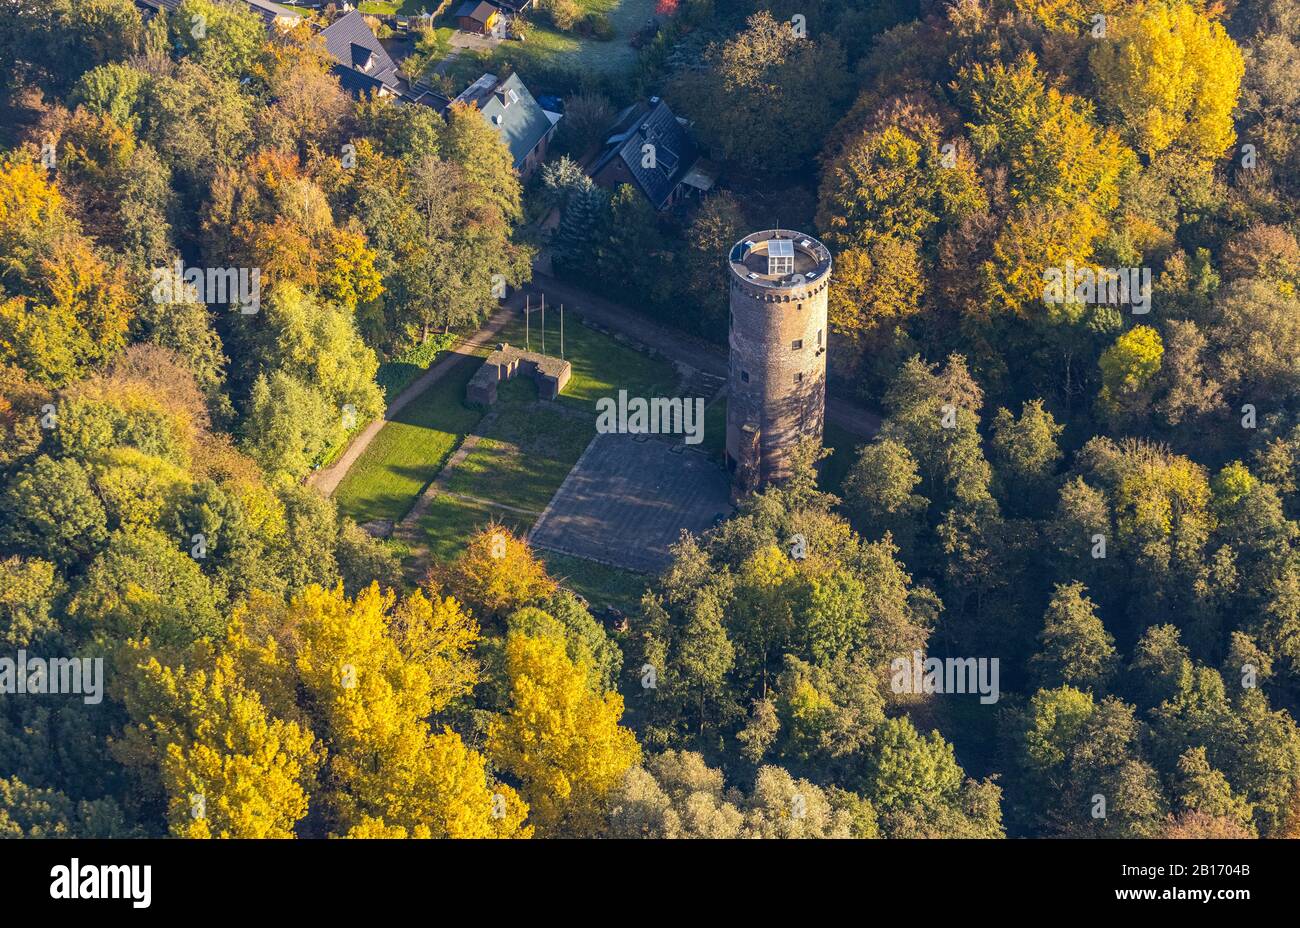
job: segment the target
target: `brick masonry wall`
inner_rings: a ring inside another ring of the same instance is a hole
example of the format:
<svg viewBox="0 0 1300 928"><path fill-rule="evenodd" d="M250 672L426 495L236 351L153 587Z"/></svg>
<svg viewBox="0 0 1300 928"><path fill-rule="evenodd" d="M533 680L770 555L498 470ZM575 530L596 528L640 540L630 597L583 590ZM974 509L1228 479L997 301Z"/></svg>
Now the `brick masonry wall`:
<svg viewBox="0 0 1300 928"><path fill-rule="evenodd" d="M772 287L750 283L732 270L730 296L731 316L727 430L727 452L737 471L743 471L747 454L741 431L747 423L759 429L759 458L755 473L758 483L781 479L789 474L789 454L802 438L822 439L825 407L828 273L811 283ZM796 340L803 342L801 349L792 347ZM742 372L749 373L748 383L743 379ZM802 381L797 383L795 374L802 374Z"/></svg>

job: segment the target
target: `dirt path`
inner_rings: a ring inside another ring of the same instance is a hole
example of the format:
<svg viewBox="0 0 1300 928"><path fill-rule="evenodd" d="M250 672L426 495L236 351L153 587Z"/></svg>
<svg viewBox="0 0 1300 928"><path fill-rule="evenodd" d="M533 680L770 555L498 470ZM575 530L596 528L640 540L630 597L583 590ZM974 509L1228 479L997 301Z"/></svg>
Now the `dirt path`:
<svg viewBox="0 0 1300 928"><path fill-rule="evenodd" d="M535 271L531 287L545 292L549 303L564 303L566 310L571 310L609 329L620 331L672 359L725 379L728 375L728 357L721 347L678 331L667 329L629 308L547 275ZM878 414L838 397L827 396L827 413L829 420L863 438L871 437L878 430L881 421Z"/></svg>
<svg viewBox="0 0 1300 928"><path fill-rule="evenodd" d="M313 473L306 483L327 496L332 494L347 472L387 422L391 420L407 405L445 375L456 363L490 342L509 320L512 312L518 312L523 299L517 292L489 318L483 327L456 345L409 385L387 408L382 418L374 420L358 433L344 453L329 466Z"/></svg>

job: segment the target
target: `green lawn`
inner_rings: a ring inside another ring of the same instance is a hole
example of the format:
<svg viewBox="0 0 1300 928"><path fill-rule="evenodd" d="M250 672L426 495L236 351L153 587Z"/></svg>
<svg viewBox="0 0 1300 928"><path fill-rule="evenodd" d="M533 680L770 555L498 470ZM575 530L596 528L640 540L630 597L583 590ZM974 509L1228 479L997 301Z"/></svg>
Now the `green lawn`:
<svg viewBox="0 0 1300 928"><path fill-rule="evenodd" d="M631 614L637 609L642 595L649 585L649 578L644 575L582 559L540 549L537 553L545 563L549 574L563 586L583 596L594 610L604 607L612 607Z"/></svg>
<svg viewBox="0 0 1300 928"><path fill-rule="evenodd" d="M569 410L538 402L536 386L529 378L500 384L493 420L484 427L477 445L447 474L443 486L449 495L436 496L420 523L419 530L436 560L449 560L460 553L468 536L495 518L522 534L529 530L537 517L466 500L464 495L537 512L544 509L595 434L595 401L602 396L615 396L620 387L635 396L669 395L679 378L672 364L649 356L582 325L571 315L565 324L565 354L574 372L559 399ZM625 608L638 602L642 580L634 574L567 557L556 570L573 578L571 586L593 602ZM511 320L494 341L525 345L523 314ZM551 354L559 354L560 328L558 312L547 311L546 347ZM529 326L533 351L541 349L541 316L535 313ZM548 564L556 556L545 553Z"/></svg>
<svg viewBox="0 0 1300 928"><path fill-rule="evenodd" d="M495 520L522 537L531 528L532 520L526 516L503 511L457 498L440 495L433 499L419 526L435 559L445 563L463 553L467 539L474 533ZM549 574L563 586L583 596L594 610L611 606L629 614L635 611L649 580L643 575L590 561L539 549L536 553L546 566Z"/></svg>
<svg viewBox="0 0 1300 928"><path fill-rule="evenodd" d="M576 314L569 313L564 319L564 357L572 363L572 376L561 397L563 402L586 408L594 415L596 401L602 397L617 397L618 389L626 389L631 397L673 396L679 378L675 366L665 359L655 358L581 324ZM546 315L545 345L548 355L560 355L560 317L558 306L548 305ZM519 346L525 346L525 320L521 314L511 319L496 340ZM531 351L542 351L541 314L534 309L529 325Z"/></svg>
<svg viewBox="0 0 1300 928"><path fill-rule="evenodd" d="M573 366L573 374L560 398L563 408L540 402L532 379L517 379L500 385L492 420L484 426L476 446L445 476L444 492L435 497L419 522L419 534L437 561L456 558L471 534L495 518L521 534L531 528L536 516L463 499L470 497L541 513L595 434L595 400L627 388L631 396L671 396L679 377L672 363L645 354L582 325L572 315L565 320L565 355ZM467 435L481 424L482 411L463 405L465 386L481 362L477 356L463 360L385 426L339 484L335 497L342 511L360 522L403 517ZM557 570L573 577L572 586L595 603L631 607L641 595L639 576L568 557ZM512 319L494 341L525 345L523 314ZM546 346L553 355L560 352L560 313L547 311ZM529 326L534 351L541 348L541 317L535 313ZM487 345L475 352L481 357L491 349Z"/></svg>
<svg viewBox="0 0 1300 928"><path fill-rule="evenodd" d="M463 552L468 538L475 532L494 520L505 525L512 531L522 536L531 528L534 518L445 495L437 495L431 501L419 524L420 535L426 542L435 561L446 563L453 560Z"/></svg>
<svg viewBox="0 0 1300 928"><path fill-rule="evenodd" d="M440 5L438 0L362 0L357 6L358 10L363 13L377 15L389 15L398 13L408 16L417 16L423 11L435 13Z"/></svg>
<svg viewBox="0 0 1300 928"><path fill-rule="evenodd" d="M568 414L545 403L538 405L537 389L531 379L517 379L500 385L493 420L470 453L451 470L445 484L447 492L487 499L503 504L539 512L544 508L594 435L594 421Z"/></svg>
<svg viewBox="0 0 1300 928"><path fill-rule="evenodd" d="M628 44L629 39L654 16L655 0L576 0L582 13L598 12L607 14L614 31L613 39L600 41L582 36L575 32L563 33L551 27L539 13L531 20L526 42L503 41L490 52L463 51L448 67L448 73L458 80L473 79L485 71L494 71L507 63L527 80L530 70L537 67L562 68L582 73L611 74L630 69L636 61L637 51Z"/></svg>
<svg viewBox="0 0 1300 928"><path fill-rule="evenodd" d="M463 403L466 384L481 362L471 357L458 362L448 373L401 411L396 418L385 425L345 476L334 494L340 510L360 522L381 519L398 520L408 511L423 490L442 468L447 458L481 418L483 411L468 407Z"/></svg>

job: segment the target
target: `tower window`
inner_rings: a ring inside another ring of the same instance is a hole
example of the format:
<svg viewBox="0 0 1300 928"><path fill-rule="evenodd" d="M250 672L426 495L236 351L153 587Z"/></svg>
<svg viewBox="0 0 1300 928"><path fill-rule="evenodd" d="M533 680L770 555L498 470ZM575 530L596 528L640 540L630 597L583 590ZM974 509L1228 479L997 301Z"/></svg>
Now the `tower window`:
<svg viewBox="0 0 1300 928"><path fill-rule="evenodd" d="M740 375L741 377L741 382L748 383L750 379L749 372L742 370Z"/></svg>
<svg viewBox="0 0 1300 928"><path fill-rule="evenodd" d="M802 339L797 339L792 342L792 350L801 350L803 347L803 343Z"/></svg>
<svg viewBox="0 0 1300 928"><path fill-rule="evenodd" d="M803 372L796 372L794 375L794 383L798 384L803 382L804 376Z"/></svg>
<svg viewBox="0 0 1300 928"><path fill-rule="evenodd" d="M817 344L819 348L823 345L823 330L819 329L817 335Z"/></svg>

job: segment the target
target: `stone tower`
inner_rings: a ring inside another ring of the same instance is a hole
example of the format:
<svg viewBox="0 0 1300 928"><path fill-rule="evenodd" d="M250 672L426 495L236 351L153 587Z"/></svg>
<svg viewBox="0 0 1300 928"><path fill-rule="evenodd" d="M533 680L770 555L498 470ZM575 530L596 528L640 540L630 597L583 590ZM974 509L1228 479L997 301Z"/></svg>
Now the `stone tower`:
<svg viewBox="0 0 1300 928"><path fill-rule="evenodd" d="M733 494L738 497L790 474L790 453L802 438L822 439L825 401L828 286L832 261L828 249L814 238L794 231L777 229L754 233L736 244L728 256L730 271L730 357L726 442L727 467L733 476Z"/></svg>

